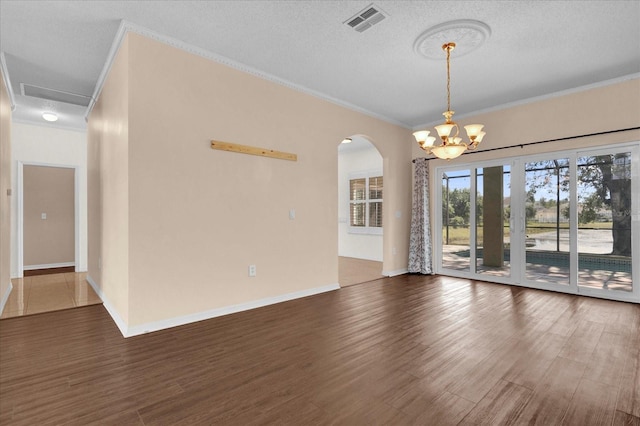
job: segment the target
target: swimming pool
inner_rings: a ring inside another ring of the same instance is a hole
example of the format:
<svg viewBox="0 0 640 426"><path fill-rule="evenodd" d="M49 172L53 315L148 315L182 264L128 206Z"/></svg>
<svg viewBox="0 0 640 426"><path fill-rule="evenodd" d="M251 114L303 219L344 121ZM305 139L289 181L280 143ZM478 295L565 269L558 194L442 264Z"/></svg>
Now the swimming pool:
<svg viewBox="0 0 640 426"><path fill-rule="evenodd" d="M603 270L615 272L632 272L631 258L629 257L601 254L579 253L579 269L590 270ZM526 250L526 263L536 265L553 266L569 268L569 253L565 252L534 250ZM470 257L470 250L462 250L451 253L460 257ZM507 249L504 254L504 262L510 262L510 253ZM482 259L483 253L482 247L476 250L476 257Z"/></svg>

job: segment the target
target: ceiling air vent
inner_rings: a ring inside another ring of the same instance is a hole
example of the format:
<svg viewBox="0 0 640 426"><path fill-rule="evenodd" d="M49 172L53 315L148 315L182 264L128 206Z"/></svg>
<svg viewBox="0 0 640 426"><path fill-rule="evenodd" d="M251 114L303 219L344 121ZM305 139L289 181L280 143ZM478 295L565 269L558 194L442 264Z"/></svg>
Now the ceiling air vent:
<svg viewBox="0 0 640 426"><path fill-rule="evenodd" d="M361 11L346 21L344 22L358 32L362 32L370 28L374 25L385 19L386 15L382 12L380 8L371 4Z"/></svg>
<svg viewBox="0 0 640 426"><path fill-rule="evenodd" d="M91 97L53 89L46 88L30 84L20 83L21 91L22 95L59 102L77 105L87 107L90 103Z"/></svg>

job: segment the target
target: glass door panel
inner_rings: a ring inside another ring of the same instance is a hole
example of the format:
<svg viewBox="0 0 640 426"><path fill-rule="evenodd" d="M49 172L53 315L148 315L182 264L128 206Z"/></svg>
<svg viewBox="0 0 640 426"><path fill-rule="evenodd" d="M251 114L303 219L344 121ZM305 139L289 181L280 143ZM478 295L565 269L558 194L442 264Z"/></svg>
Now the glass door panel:
<svg viewBox="0 0 640 426"><path fill-rule="evenodd" d="M471 199L470 176L470 170L460 170L456 171L448 171L442 174L442 268L463 271L470 271L470 266L471 233L470 226Z"/></svg>
<svg viewBox="0 0 640 426"><path fill-rule="evenodd" d="M529 281L558 284L568 286L570 282L570 235L569 216L570 212L569 163L568 157L559 159L547 160L525 163L525 209L524 214L525 224L525 278Z"/></svg>
<svg viewBox="0 0 640 426"><path fill-rule="evenodd" d="M510 165L492 167L476 168L476 272L483 274L495 276L510 276Z"/></svg>
<svg viewBox="0 0 640 426"><path fill-rule="evenodd" d="M631 183L632 171L631 152L577 157L578 241L578 286L625 292L632 292L632 244L631 229L632 217L631 212L632 198Z"/></svg>

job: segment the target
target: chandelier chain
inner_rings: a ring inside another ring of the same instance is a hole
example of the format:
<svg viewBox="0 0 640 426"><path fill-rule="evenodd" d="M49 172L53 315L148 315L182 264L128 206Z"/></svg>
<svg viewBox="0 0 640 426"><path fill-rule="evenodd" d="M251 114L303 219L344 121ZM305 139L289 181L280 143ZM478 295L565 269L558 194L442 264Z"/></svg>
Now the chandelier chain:
<svg viewBox="0 0 640 426"><path fill-rule="evenodd" d="M447 47L446 49L447 57L447 105L448 103L447 110L451 112L450 97L450 58L451 48Z"/></svg>

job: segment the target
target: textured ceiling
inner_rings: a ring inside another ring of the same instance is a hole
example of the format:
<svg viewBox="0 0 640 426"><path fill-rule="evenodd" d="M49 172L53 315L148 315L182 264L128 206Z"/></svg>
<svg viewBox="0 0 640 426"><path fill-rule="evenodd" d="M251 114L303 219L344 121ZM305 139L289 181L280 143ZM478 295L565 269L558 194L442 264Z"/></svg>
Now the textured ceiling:
<svg viewBox="0 0 640 426"><path fill-rule="evenodd" d="M20 82L90 96L94 91L120 24L123 20L224 57L305 89L409 127L439 121L446 106L446 71L444 59L429 60L414 51L414 42L426 29L451 20L470 19L481 21L490 27L491 35L480 48L458 58L453 52L451 65L452 106L459 117L475 112L583 86L636 75L640 72L640 1L374 1L389 17L361 34L342 23L372 3L368 1L0 1L0 49L5 55L7 68L16 100L15 120L38 120L43 109L54 109L60 113L59 125L63 127L83 127L86 108L20 96Z"/></svg>

